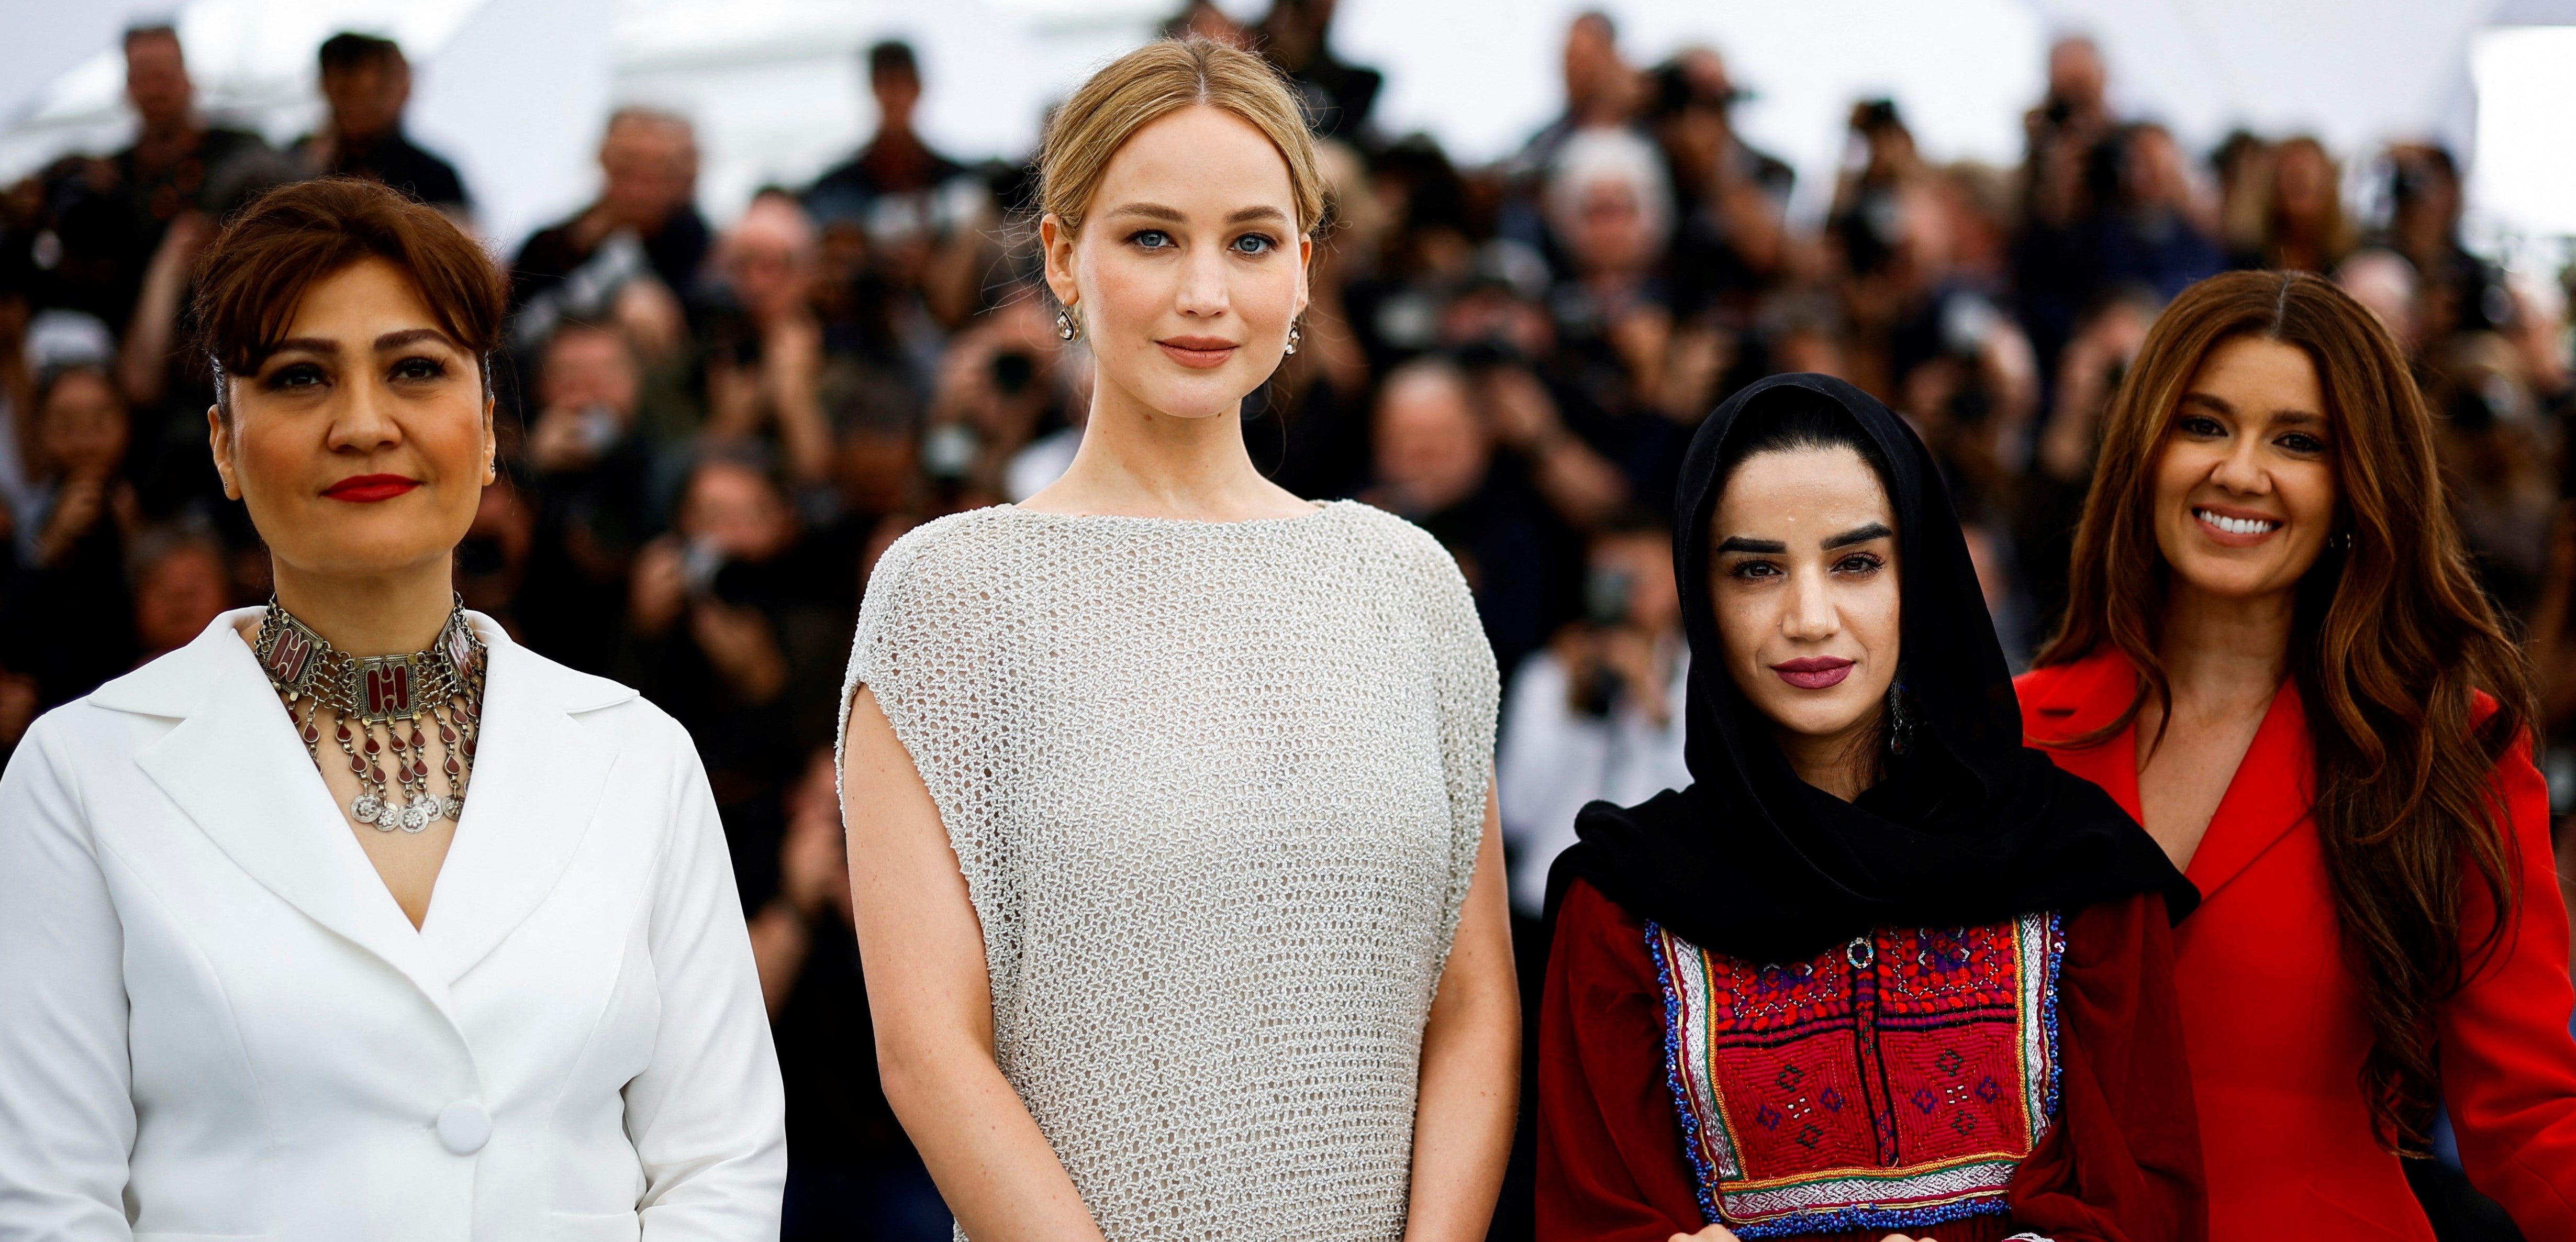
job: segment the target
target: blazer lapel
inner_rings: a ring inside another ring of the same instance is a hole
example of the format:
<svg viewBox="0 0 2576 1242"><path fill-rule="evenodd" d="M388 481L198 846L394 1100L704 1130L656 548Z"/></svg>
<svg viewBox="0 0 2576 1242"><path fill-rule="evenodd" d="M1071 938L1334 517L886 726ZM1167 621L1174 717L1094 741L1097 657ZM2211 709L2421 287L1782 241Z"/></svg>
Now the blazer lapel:
<svg viewBox="0 0 2576 1242"><path fill-rule="evenodd" d="M308 917L388 963L412 981L453 1022L445 978L432 968L415 932L352 834L247 645L220 622L185 651L185 666L170 671L205 688L202 699L171 732L136 754L136 761L154 783L244 871Z"/></svg>
<svg viewBox="0 0 2576 1242"><path fill-rule="evenodd" d="M489 654L483 723L465 811L443 866L421 934L442 980L453 983L489 953L550 894L591 825L617 754L571 713L604 704L572 692L586 684L605 688L613 683L570 676L517 645L486 618L475 618ZM633 696L619 686L609 702Z"/></svg>
<svg viewBox="0 0 2576 1242"><path fill-rule="evenodd" d="M2303 705L2294 682L2285 680L2276 692L2265 717L2243 757L2185 874L2207 900L2309 816L2313 805L2314 762L2305 725Z"/></svg>

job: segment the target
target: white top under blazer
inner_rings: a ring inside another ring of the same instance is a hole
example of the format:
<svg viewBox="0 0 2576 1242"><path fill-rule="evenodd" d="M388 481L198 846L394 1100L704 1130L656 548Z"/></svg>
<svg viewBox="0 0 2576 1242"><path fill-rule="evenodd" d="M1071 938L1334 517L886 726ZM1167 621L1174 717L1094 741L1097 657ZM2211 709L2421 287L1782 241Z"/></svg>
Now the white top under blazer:
<svg viewBox="0 0 2576 1242"><path fill-rule="evenodd" d="M258 609L222 615L197 640L37 720L0 778L0 1240L407 1242L775 1239L784 1174L783 1095L725 845L701 763L683 729L628 688L565 668L514 643L487 616L468 614L489 651L482 731L469 799L421 927L415 930L374 871L236 626Z"/></svg>

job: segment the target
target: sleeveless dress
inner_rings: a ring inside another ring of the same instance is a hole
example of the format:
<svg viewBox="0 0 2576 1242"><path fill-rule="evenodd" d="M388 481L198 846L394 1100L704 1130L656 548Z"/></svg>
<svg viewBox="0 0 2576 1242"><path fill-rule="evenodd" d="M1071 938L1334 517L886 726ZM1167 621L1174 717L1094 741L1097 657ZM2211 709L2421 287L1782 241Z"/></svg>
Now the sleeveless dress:
<svg viewBox="0 0 2576 1242"><path fill-rule="evenodd" d="M1478 857L1498 700L1495 666L1456 563L1420 529L1366 505L1340 501L1306 517L1226 523L1044 514L1004 505L938 519L897 540L874 572L861 612L843 700L869 685L935 801L981 922L992 993L996 1057L1110 1242L1225 1237L1395 1240L1404 1229L1422 1033Z"/></svg>

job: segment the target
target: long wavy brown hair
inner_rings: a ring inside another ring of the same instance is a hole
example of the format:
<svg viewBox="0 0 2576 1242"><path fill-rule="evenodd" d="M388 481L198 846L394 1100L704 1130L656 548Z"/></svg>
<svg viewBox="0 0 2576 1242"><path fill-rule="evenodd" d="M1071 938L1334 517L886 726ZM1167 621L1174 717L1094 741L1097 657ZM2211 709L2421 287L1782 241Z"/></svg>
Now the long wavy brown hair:
<svg viewBox="0 0 2576 1242"><path fill-rule="evenodd" d="M2397 344L2376 317L2330 282L2301 272L2243 272L2215 276L2184 291L2159 317L2107 413L2099 458L2074 545L2067 616L2036 662L2064 665L2112 644L2141 672L2137 696L2112 726L2058 745L2098 745L2126 731L2152 696L2170 720L2171 690L2157 654L2170 572L2153 536L2155 472L2183 394L2218 345L2249 335L2295 347L2310 357L2324 394L2339 496L2335 535L2299 585L2289 663L2307 712L2316 765L2314 810L2344 942L2374 1032L2361 1083L2383 1146L2420 1153L2439 1100L2433 1012L2503 935L2503 916L2472 939L2463 929L2464 887L2475 877L2499 912L2511 911L2519 889L2502 812L2489 790L2493 769L2535 718L2536 696L2527 660L2475 580L2449 508L2435 455L2432 420ZM2496 708L2473 728L2480 691Z"/></svg>

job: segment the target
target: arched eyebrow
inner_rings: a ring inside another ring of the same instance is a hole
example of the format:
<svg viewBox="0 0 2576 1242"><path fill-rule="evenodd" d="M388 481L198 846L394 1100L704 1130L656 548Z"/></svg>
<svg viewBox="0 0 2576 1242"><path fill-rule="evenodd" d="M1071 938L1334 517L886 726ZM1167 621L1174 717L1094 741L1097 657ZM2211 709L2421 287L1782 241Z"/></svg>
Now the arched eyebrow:
<svg viewBox="0 0 2576 1242"><path fill-rule="evenodd" d="M1720 553L1732 553L1774 555L1784 554L1788 551L1786 542L1755 539L1742 536L1731 536L1720 543L1715 550Z"/></svg>
<svg viewBox="0 0 2576 1242"><path fill-rule="evenodd" d="M1159 204L1141 202L1121 205L1108 214L1115 216L1127 216L1172 223L1187 223L1187 215L1175 208ZM1223 218L1226 224L1236 224L1255 221L1286 223L1288 215L1273 205L1259 205L1237 209Z"/></svg>
<svg viewBox="0 0 2576 1242"><path fill-rule="evenodd" d="M1827 538L1820 546L1827 551L1877 539L1891 537L1894 532L1886 524L1874 522Z"/></svg>
<svg viewBox="0 0 2576 1242"><path fill-rule="evenodd" d="M2178 406L2200 406L2222 415L2236 418L2241 412L2229 402L2213 394L2197 391L2188 391L2178 401ZM2307 424L2323 425L2326 421L2320 413L2294 408L2285 408L2273 412L2269 421L2273 423L2298 425Z"/></svg>
<svg viewBox="0 0 2576 1242"><path fill-rule="evenodd" d="M433 327L421 327L382 334L372 342L372 349L379 352L391 351L424 341L431 341L462 351L462 347L444 332ZM329 338L303 337L280 340L268 351L271 356L278 353L293 352L335 356L341 352L340 342Z"/></svg>
<svg viewBox="0 0 2576 1242"><path fill-rule="evenodd" d="M462 349L447 334L437 329L424 327L397 331L381 335L373 342L373 348L380 352L394 350L423 341L431 341L457 349Z"/></svg>

